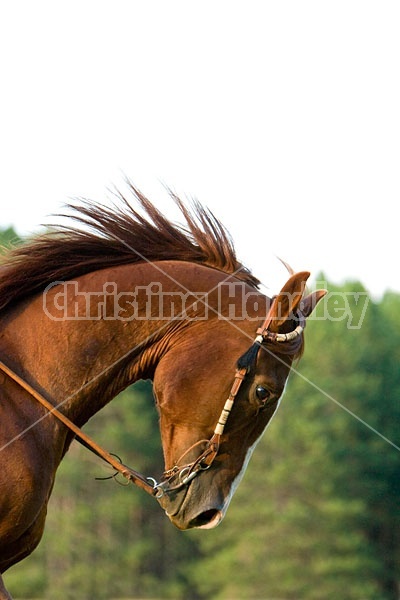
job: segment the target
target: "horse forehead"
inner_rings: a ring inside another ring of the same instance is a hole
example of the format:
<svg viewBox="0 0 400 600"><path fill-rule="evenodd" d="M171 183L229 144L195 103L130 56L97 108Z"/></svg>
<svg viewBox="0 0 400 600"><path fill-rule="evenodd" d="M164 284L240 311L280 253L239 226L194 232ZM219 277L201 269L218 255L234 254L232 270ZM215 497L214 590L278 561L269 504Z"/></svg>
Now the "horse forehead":
<svg viewBox="0 0 400 600"><path fill-rule="evenodd" d="M269 350L268 347L262 346L259 352L255 373L255 380L263 380L267 383L270 383L273 387L280 388L285 384L291 368L291 361L290 357L283 355L278 355Z"/></svg>

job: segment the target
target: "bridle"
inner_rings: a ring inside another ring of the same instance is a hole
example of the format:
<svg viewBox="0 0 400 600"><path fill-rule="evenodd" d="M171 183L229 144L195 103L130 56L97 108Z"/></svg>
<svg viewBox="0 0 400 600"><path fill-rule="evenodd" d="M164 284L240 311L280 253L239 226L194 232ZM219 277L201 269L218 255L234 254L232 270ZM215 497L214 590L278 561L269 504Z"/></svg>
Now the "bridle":
<svg viewBox="0 0 400 600"><path fill-rule="evenodd" d="M212 436L209 440L201 440L186 450L177 463L196 446L204 442L206 443L205 449L196 460L190 463L182 466L177 465L163 474L163 480L159 483L154 482L154 487L157 491L156 497L160 498L166 493L173 492L186 485L201 471L209 469L219 451L221 437L242 383L256 361L260 347L270 346L278 353L293 355L300 350L302 343L302 335L305 325L305 319L300 310L293 316L299 323L294 330L287 333L279 333L271 332L269 328L273 319L275 298L273 298L266 318L261 326L257 329L254 341L248 351L238 360L233 383L228 398L225 403Z"/></svg>
<svg viewBox="0 0 400 600"><path fill-rule="evenodd" d="M300 350L302 342L302 335L305 325L304 316L299 312L291 316L299 322L294 330L287 333L276 333L269 330L271 324L274 318L275 298L274 298L263 324L257 329L255 338L249 350L238 360L233 383L228 398L225 403L212 436L209 440L201 440L187 449L177 462L178 463L191 451L198 445L205 444L203 452L193 461L181 466L177 464L169 470L165 471L160 482L151 477L147 477L120 462L118 458L102 448L22 378L18 375L4 363L0 360L0 369L24 389L72 432L78 441L83 445L112 466L116 473L120 473L125 478L151 495L159 499L166 494L176 491L185 486L202 471L210 468L219 451L221 437L242 383L256 361L260 347L267 347L280 354L294 355Z"/></svg>

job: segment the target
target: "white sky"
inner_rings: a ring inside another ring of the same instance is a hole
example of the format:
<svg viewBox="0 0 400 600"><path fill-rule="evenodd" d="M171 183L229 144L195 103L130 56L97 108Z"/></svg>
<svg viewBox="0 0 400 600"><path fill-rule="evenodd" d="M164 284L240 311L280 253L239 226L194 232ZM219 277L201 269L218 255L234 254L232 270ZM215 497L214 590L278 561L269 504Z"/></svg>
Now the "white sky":
<svg viewBox="0 0 400 600"><path fill-rule="evenodd" d="M275 292L287 275L274 256L280 256L298 270L324 271L330 280L359 279L376 296L388 288L400 291L398 240L400 187L400 3L387 1L221 1L84 0L4 2L0 10L1 93L0 98L0 228L12 224L21 235L32 231L72 197L87 196L104 202L108 187L121 184L123 171L169 215L176 217L160 183L160 179L180 193L194 196L212 209L233 234L239 257Z"/></svg>

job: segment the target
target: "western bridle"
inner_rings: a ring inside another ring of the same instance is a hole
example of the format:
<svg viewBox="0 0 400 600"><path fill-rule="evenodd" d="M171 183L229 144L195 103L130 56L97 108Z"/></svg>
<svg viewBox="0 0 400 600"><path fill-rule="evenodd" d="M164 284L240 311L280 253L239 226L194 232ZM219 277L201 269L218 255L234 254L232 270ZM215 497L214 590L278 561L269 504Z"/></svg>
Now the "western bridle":
<svg viewBox="0 0 400 600"><path fill-rule="evenodd" d="M260 347L267 347L279 354L294 355L300 350L302 343L302 335L305 325L305 320L301 312L297 312L293 317L298 323L295 329L287 333L276 333L269 330L273 320L275 298L273 299L266 318L261 326L256 330L256 336L252 345L246 353L238 360L233 383L228 398L225 403L212 436L209 440L201 440L189 448L180 458L175 466L164 472L160 483L151 477L147 477L122 463L116 456L103 449L93 440L22 378L0 360L0 369L33 397L72 432L78 441L110 465L118 473L137 486L158 499L185 486L202 471L209 469L218 453L222 434L243 381L255 363ZM203 452L192 462L179 466L179 462L191 451L200 444L206 444Z"/></svg>

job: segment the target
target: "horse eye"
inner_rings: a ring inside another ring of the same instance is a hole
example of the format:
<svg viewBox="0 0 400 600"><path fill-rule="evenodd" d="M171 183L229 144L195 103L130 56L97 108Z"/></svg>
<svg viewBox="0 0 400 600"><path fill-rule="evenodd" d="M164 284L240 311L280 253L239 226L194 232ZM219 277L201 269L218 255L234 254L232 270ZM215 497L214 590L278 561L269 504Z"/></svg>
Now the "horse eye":
<svg viewBox="0 0 400 600"><path fill-rule="evenodd" d="M258 399L259 400L264 403L268 398L270 395L270 393L268 389L260 385L256 387L256 395Z"/></svg>

